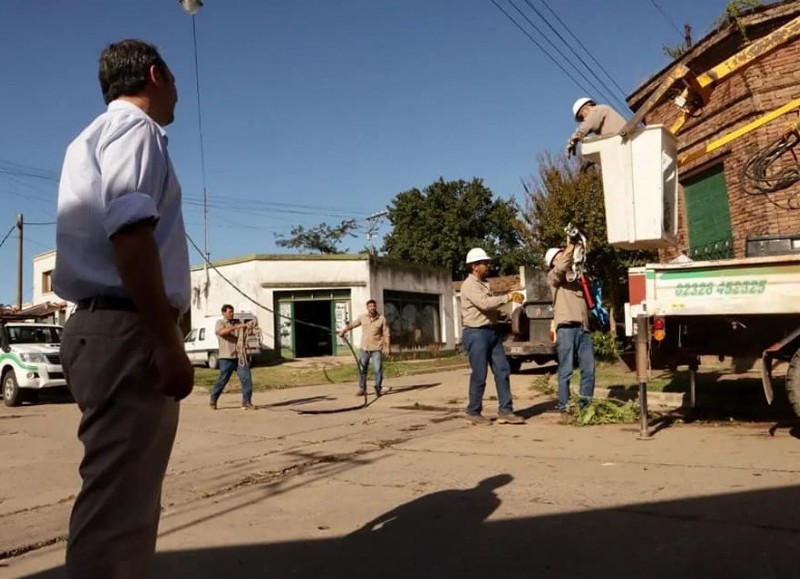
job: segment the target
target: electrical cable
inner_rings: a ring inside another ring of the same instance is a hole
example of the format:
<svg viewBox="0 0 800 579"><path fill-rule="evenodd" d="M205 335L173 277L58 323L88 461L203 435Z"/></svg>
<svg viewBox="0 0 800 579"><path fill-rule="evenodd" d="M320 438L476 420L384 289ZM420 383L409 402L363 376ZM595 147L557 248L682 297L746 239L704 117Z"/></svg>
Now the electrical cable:
<svg viewBox="0 0 800 579"><path fill-rule="evenodd" d="M196 23L195 14L192 14L193 53L194 57L196 88L197 111L199 139L201 174L201 180L203 191L204 233L205 258L208 256L208 202L205 159L201 101L197 42Z"/></svg>
<svg viewBox="0 0 800 579"><path fill-rule="evenodd" d="M800 141L800 134L795 127L750 157L741 170L741 180L744 192L749 195L754 196L763 195L772 205L785 210L795 210L800 209L800 194L795 194L791 196L783 203L773 200L772 194L787 188L800 181L800 164L794 149ZM784 154L791 154L794 160L794 165L777 169L773 167Z"/></svg>
<svg viewBox="0 0 800 579"><path fill-rule="evenodd" d="M328 332L334 332L332 328L309 322L288 316L275 311L273 309L262 304L242 290L222 273L219 270L214 264L210 262L191 237L187 233L186 237L189 242L207 264L209 268L213 269L220 277L238 293L258 307L263 309L279 318L291 320L296 323ZM365 388L364 395L364 403L358 406L326 411L295 411L299 413L314 414L341 412L364 408L368 406L367 396ZM359 374L367 369L362 366L361 362L352 345L346 337L341 337L348 347L355 361Z"/></svg>
<svg viewBox="0 0 800 579"><path fill-rule="evenodd" d="M675 23L671 20L660 6L655 0L650 0L650 2L661 15L679 35L683 38L683 33Z"/></svg>
<svg viewBox="0 0 800 579"><path fill-rule="evenodd" d="M536 46L584 93L589 94L592 92L587 89L565 69L563 65L559 62L523 27L502 7L498 4L496 0L488 0L500 11Z"/></svg>
<svg viewBox="0 0 800 579"><path fill-rule="evenodd" d="M550 22L544 14L529 0L523 0L539 17L557 37L563 43L585 68L601 85L606 91L605 96L616 102L617 105L622 105L623 110L629 109L628 105L622 100L618 98L614 91L601 79L583 59L572 46L554 26Z"/></svg>
<svg viewBox="0 0 800 579"><path fill-rule="evenodd" d="M540 0L561 25L597 66L611 81L623 97L623 99L626 95L626 91L618 84L614 78L586 47L581 41L578 36L576 36L550 5L547 0Z"/></svg>
<svg viewBox="0 0 800 579"><path fill-rule="evenodd" d="M10 228L10 229L0 242L0 248L10 236L16 228L16 224Z"/></svg>

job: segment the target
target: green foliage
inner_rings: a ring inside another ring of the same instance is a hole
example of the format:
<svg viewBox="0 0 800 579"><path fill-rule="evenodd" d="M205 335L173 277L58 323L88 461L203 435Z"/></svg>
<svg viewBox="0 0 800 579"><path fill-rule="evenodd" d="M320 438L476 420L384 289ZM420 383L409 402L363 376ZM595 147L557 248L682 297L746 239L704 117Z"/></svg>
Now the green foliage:
<svg viewBox="0 0 800 579"><path fill-rule="evenodd" d="M307 229L302 226L292 226L289 236L283 236L276 234L277 239L276 246L285 247L323 254L339 254L347 252L347 250L342 251L339 247L343 239L348 236L355 237L353 231L357 229L357 220L346 220L337 225L330 226L323 222L316 227Z"/></svg>
<svg viewBox="0 0 800 579"><path fill-rule="evenodd" d="M690 47L688 46L686 42L681 42L681 43L673 47L666 45L662 45L662 53L668 57L672 60L675 60L679 58L688 51Z"/></svg>
<svg viewBox="0 0 800 579"><path fill-rule="evenodd" d="M593 347L595 359L602 362L617 362L619 359L619 349L615 336L610 333L603 333L599 331L592 332Z"/></svg>
<svg viewBox="0 0 800 579"><path fill-rule="evenodd" d="M738 29L745 41L749 41L744 27L741 23L740 18L750 9L765 5L761 0L730 0L726 6L725 12L718 17L714 24L714 28L718 28L729 22L735 25Z"/></svg>
<svg viewBox="0 0 800 579"><path fill-rule="evenodd" d="M656 252L620 250L608 245L603 193L599 169L595 166L582 169L577 160L569 160L563 155L546 154L539 157L539 172L530 184L525 185L527 195L525 207L521 214L520 229L521 236L536 258L536 264L543 268L543 257L548 247L563 247L566 243L564 228L569 222L578 227L588 238L588 271L591 276L601 280L603 292L614 308L621 308L627 297L627 269L631 267L654 261L657 257Z"/></svg>
<svg viewBox="0 0 800 579"><path fill-rule="evenodd" d="M557 390L550 382L550 374L542 374L535 377L529 389L537 391L545 395L552 396L556 394Z"/></svg>
<svg viewBox="0 0 800 579"><path fill-rule="evenodd" d="M514 201L494 198L492 191L484 185L481 179L448 181L441 178L421 191L415 188L396 195L388 209L388 218L394 228L384 241L383 250L388 257L413 263L446 267L451 271L452 279L463 279L468 272L463 260L471 247L483 247L493 258L497 274L517 273L518 266L531 262L531 254L521 242L517 226L518 207Z"/></svg>
<svg viewBox="0 0 800 579"><path fill-rule="evenodd" d="M639 413L638 408L633 401L625 402L611 398L607 399L593 399L588 405L581 407L578 403L578 399L572 399L566 409L572 419L572 424L580 426L626 423L635 423L638 419Z"/></svg>

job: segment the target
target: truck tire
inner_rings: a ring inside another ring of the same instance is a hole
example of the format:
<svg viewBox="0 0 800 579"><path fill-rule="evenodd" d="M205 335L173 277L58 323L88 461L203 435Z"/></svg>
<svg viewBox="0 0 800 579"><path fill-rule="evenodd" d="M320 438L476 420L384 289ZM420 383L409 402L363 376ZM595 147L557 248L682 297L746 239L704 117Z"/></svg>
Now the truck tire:
<svg viewBox="0 0 800 579"><path fill-rule="evenodd" d="M2 381L2 389L4 402L6 406L12 407L19 406L22 402L22 393L13 370L9 369L3 374Z"/></svg>
<svg viewBox="0 0 800 579"><path fill-rule="evenodd" d="M798 416L800 416L800 349L793 356L787 370L785 381L786 394L794 412Z"/></svg>
<svg viewBox="0 0 800 579"><path fill-rule="evenodd" d="M209 352L207 358L207 362L208 368L213 370L218 368L218 352Z"/></svg>
<svg viewBox="0 0 800 579"><path fill-rule="evenodd" d="M508 358L508 361L510 368L512 374L516 374L520 372L522 363L522 360L515 358Z"/></svg>

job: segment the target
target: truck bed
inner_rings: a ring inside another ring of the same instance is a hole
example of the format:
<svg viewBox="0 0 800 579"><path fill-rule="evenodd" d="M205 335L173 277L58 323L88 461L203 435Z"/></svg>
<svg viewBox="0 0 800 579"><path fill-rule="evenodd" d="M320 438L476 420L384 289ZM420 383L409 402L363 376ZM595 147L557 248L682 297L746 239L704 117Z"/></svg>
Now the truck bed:
<svg viewBox="0 0 800 579"><path fill-rule="evenodd" d="M631 316L643 312L650 315L681 316L785 314L800 313L800 255L774 256L664 264L651 264L629 269Z"/></svg>

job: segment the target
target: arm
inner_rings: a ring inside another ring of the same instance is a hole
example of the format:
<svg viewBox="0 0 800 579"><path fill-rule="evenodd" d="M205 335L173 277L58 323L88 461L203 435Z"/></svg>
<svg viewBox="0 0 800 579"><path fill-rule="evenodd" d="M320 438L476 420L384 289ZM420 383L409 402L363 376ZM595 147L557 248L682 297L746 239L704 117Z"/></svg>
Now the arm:
<svg viewBox="0 0 800 579"><path fill-rule="evenodd" d="M229 326L224 326L217 331L217 335L221 337L227 336L233 334L235 334L237 330L243 328L247 327L247 323L242 323Z"/></svg>
<svg viewBox="0 0 800 579"><path fill-rule="evenodd" d="M383 344L384 354L388 356L390 352L391 336L390 328L387 320L384 317L383 328Z"/></svg>
<svg viewBox="0 0 800 579"><path fill-rule="evenodd" d="M592 106L589 112L571 136L571 141L580 141L591 133L595 133L599 134L601 130L606 117L606 109L600 105Z"/></svg>
<svg viewBox="0 0 800 579"><path fill-rule="evenodd" d="M362 325L360 319L358 319L348 324L338 333L339 337L344 337L345 334L349 332L353 329Z"/></svg>
<svg viewBox="0 0 800 579"><path fill-rule="evenodd" d="M567 273L571 268L573 264L573 256L575 247L573 243L568 243L564 251L556 257L553 267L547 274L548 283L554 287L559 287L564 281Z"/></svg>
<svg viewBox="0 0 800 579"><path fill-rule="evenodd" d="M496 309L512 300L511 294L500 296L492 296L484 292L483 287L476 283L470 283L464 282L461 289L462 299L466 298L470 302L480 310L484 312Z"/></svg>

